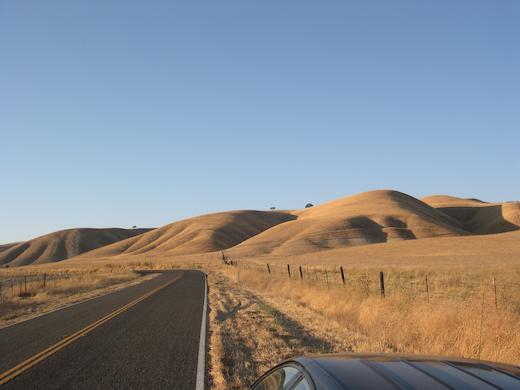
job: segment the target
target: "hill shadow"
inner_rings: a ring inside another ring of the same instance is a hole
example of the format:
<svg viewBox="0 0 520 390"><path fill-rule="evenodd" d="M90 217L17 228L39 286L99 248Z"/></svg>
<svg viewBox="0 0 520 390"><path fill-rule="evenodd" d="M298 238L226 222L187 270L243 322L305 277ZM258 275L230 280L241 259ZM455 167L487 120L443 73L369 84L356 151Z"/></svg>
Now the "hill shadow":
<svg viewBox="0 0 520 390"><path fill-rule="evenodd" d="M490 206L470 207L472 206L456 207L446 207L438 208L438 210L448 215L457 220L466 227L467 230L475 234L494 234L520 230L520 226L514 224L505 219L503 215L502 205L488 205Z"/></svg>

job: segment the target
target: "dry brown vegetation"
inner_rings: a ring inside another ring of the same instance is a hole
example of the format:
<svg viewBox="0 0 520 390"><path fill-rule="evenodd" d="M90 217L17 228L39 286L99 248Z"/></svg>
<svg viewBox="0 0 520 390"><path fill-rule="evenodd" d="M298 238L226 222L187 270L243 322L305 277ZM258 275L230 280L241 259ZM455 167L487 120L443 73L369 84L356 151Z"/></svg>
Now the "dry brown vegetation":
<svg viewBox="0 0 520 390"><path fill-rule="evenodd" d="M0 326L4 326L30 318L42 313L47 312L81 301L126 287L152 277L155 275L142 276L128 269L109 265L101 268L86 267L75 269L45 269L33 268L28 271L24 268L0 270Z"/></svg>
<svg viewBox="0 0 520 390"><path fill-rule="evenodd" d="M279 360L298 354L331 352L335 348L326 339L312 334L286 313L274 307L247 289L241 288L219 273L211 273L209 277L210 289L210 327L211 331L210 344L210 367L211 387L215 389L246 389L263 372L270 368Z"/></svg>
<svg viewBox="0 0 520 390"><path fill-rule="evenodd" d="M447 196L432 196L420 200L398 191L378 190L350 196L301 210L285 211L232 211L208 214L175 222L154 230L125 239L104 240L104 229L78 229L85 234L92 233L91 238L81 241L81 235L58 232L8 248L0 248L0 264L24 265L35 261L39 263L58 261L69 257L75 263L117 261L121 262L164 259L170 261L174 258L180 263L203 257L213 260L218 259L222 249L232 258L283 261L298 256L298 260L319 263L328 262L384 260L397 261L415 259L420 262L441 260L449 262L470 256L472 261L493 261L499 257L501 261L520 252L520 202L488 203L472 199L464 199Z"/></svg>
<svg viewBox="0 0 520 390"><path fill-rule="evenodd" d="M498 266L493 269L483 268L463 269L456 267L439 270L432 268L415 269L385 268L385 297L381 298L378 287L379 268L348 269L346 287L342 286L341 279L332 267L316 267L316 273L304 269L304 281L300 280L298 270L289 280L285 268L274 269L271 274L257 269L246 269L241 266L227 268L210 278L212 311L211 316L213 333L211 337L212 375L215 389L242 388L272 365L288 357L308 352L391 352L431 354L476 358L518 364L520 360L520 302L520 267ZM492 276L496 277L497 301L496 307ZM429 279L429 290L426 294L425 281L426 274ZM330 281L327 285L325 270Z"/></svg>
<svg viewBox="0 0 520 390"><path fill-rule="evenodd" d="M279 212L253 211L243 210L208 214L175 222L152 231L87 253L81 257L87 259L110 257L115 261L118 257L139 256L175 256L189 254L212 252L231 247L253 236L278 224L294 219L295 217L289 213Z"/></svg>
<svg viewBox="0 0 520 390"><path fill-rule="evenodd" d="M443 195L425 197L421 200L433 207L457 220L463 225L466 230L476 234L485 234L500 233L510 231L517 230L520 225L520 202L492 203L483 202L476 199L464 199Z"/></svg>
<svg viewBox="0 0 520 390"><path fill-rule="evenodd" d="M0 266L20 266L32 264L40 264L60 261L103 246L138 235L150 230L151 229L135 229L103 228L99 229L91 228L78 228L58 231L24 242L4 245L0 246Z"/></svg>
<svg viewBox="0 0 520 390"><path fill-rule="evenodd" d="M384 190L363 193L302 210L290 211L237 211L209 214L176 222L143 234L110 244L58 263L39 265L34 272L67 272L70 268L86 274L93 267L105 270L110 266L112 276L100 276L100 291L113 282L137 282L131 271L137 269L203 268L210 271L211 337L211 370L213 387L219 389L242 389L264 371L283 358L303 353L348 351L425 353L486 359L519 364L520 358L520 202L490 203L441 195L418 199L396 191ZM13 312L25 314L51 308L48 291L24 298L14 298ZM91 281L55 291L56 302L74 301L98 292L74 292L78 285L90 289ZM379 271L384 271L385 297L379 295ZM0 258L14 249L17 245L0 247ZM346 272L346 285L341 282L339 266ZM223 266L223 255L229 260L238 266ZM287 276L287 263L292 264L292 279ZM301 264L304 281L300 280L298 268ZM268 263L272 274L266 273ZM33 253L45 253L40 248Z"/></svg>
<svg viewBox="0 0 520 390"><path fill-rule="evenodd" d="M514 267L520 263L520 230L506 233L485 235L425 238L417 240L408 240L349 247L297 255L234 256L233 251L226 251L232 259L249 260L262 264L269 263L285 264L289 263L310 265L315 264L334 264L352 267L367 267L392 266L411 269L427 267L470 268L475 266L482 267L494 267L498 264L504 266L508 264Z"/></svg>
<svg viewBox="0 0 520 390"><path fill-rule="evenodd" d="M276 226L245 241L233 248L231 252L238 256L279 255L295 255L351 246L386 242L396 240L420 239L430 237L464 235L469 234L460 222L413 197L397 191L379 190L360 194L339 199L310 208L293 212L297 219Z"/></svg>

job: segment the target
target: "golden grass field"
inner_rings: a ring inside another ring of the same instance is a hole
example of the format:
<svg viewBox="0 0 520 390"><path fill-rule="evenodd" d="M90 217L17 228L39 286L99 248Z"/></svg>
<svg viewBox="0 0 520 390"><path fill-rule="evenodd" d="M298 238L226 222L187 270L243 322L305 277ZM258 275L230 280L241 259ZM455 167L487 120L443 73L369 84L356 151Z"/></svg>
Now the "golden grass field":
<svg viewBox="0 0 520 390"><path fill-rule="evenodd" d="M421 200L397 191L377 190L350 196L301 210L283 211L233 211L208 214L175 222L151 231L139 230L112 229L74 229L54 233L12 246L0 247L0 264L11 265L39 264L70 259L76 262L133 261L177 258L181 261L187 258L203 257L210 260L219 258L221 250L230 257L245 259L271 259L283 261L297 257L298 261L322 262L387 260L396 263L400 261L458 261L467 256L474 256L491 261L498 255L502 262L519 250L520 202L487 203L473 199L463 199L442 195L427 197ZM462 250L457 250L460 243Z"/></svg>
<svg viewBox="0 0 520 390"><path fill-rule="evenodd" d="M346 268L347 276L345 287L337 270L329 265L303 267L303 281L296 267L289 279L285 267L271 267L271 273L249 264L226 267L210 276L213 332L211 338L213 366L212 376L214 389L243 389L275 363L295 355L307 353L352 352L382 352L428 354L462 357L520 364L520 266L498 265L491 269L487 267L462 268L457 266L440 268L428 266L420 268L380 267ZM379 293L379 269L385 269L385 297ZM425 287L428 276L428 293Z"/></svg>
<svg viewBox="0 0 520 390"><path fill-rule="evenodd" d="M0 320L13 322L34 312L40 312L140 280L132 271L138 269L200 268L210 273L210 361L212 389L241 389L278 361L297 354L347 351L424 353L477 358L520 364L520 202L490 203L441 195L417 199L397 191L383 190L359 194L302 210L282 211L237 211L209 214L180 221L87 251L66 258L38 257L34 266L0 269L0 280L10 273L72 273L79 279L54 291L39 291L32 296L4 300ZM34 253L50 253L58 245L51 239L37 247L32 240L24 244L38 248ZM379 273L384 274L385 296L380 296ZM0 259L17 246L0 246ZM345 271L346 284L341 281L340 266ZM29 259L11 265L31 263ZM291 279L287 272L287 264L291 266Z"/></svg>

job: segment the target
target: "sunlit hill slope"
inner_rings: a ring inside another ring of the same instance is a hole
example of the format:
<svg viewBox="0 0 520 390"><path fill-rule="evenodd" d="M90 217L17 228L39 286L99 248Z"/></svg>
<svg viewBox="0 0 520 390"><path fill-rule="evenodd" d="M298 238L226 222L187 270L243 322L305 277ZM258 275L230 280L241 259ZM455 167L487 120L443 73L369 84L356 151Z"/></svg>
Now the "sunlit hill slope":
<svg viewBox="0 0 520 390"><path fill-rule="evenodd" d="M84 254L87 258L108 257L126 255L134 256L143 254L152 255L169 255L173 256L187 254L211 252L229 248L276 225L292 220L296 217L288 213L282 212L260 211L232 211L226 212L209 214L183 220L162 227L139 236L128 239Z"/></svg>
<svg viewBox="0 0 520 390"><path fill-rule="evenodd" d="M237 255L254 255L265 254L290 255L338 248L399 240L418 239L429 237L464 235L470 234L459 221L415 198L400 192L388 190L378 190L355 195L296 212L298 219L275 227L240 244L231 251Z"/></svg>
<svg viewBox="0 0 520 390"><path fill-rule="evenodd" d="M345 249L360 258L370 258L371 247L379 258L384 258L385 250L401 257L410 251L429 257L436 256L435 247L442 248L446 256L451 256L459 249L464 247L464 256L475 255L473 248L479 247L478 255L483 257L487 248L493 248L494 256L498 255L500 248L504 248L504 256L510 256L518 245L517 234L507 234L520 229L520 202L488 203L473 199L465 199L444 195L429 196L421 200L400 192L391 190L378 190L358 194L300 210L288 211L232 211L208 214L175 222L154 230L96 229L73 229L54 233L26 242L0 246L0 265L14 266L58 261L71 258L75 261L85 262L96 259L161 259L208 254L223 251L232 258L254 258L260 256L280 258L305 255L335 258ZM496 245L480 245L493 239ZM411 241L424 244L406 244ZM503 239L495 238L506 233Z"/></svg>
<svg viewBox="0 0 520 390"><path fill-rule="evenodd" d="M109 228L98 229L92 228L77 228L54 232L28 241L15 244L11 244L4 250L0 250L0 265L7 266L16 266L60 261L72 257L76 256L84 252L149 231L151 229L131 229Z"/></svg>

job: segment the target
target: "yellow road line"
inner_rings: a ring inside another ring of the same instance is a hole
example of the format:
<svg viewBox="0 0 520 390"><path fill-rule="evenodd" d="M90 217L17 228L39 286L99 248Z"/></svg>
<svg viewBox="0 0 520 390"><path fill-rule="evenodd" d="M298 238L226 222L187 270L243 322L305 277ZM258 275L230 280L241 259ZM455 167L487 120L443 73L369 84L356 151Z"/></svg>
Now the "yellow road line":
<svg viewBox="0 0 520 390"><path fill-rule="evenodd" d="M4 384L53 354L75 341L81 337L86 335L98 327L109 321L113 318L139 303L164 288L176 281L184 274L182 272L171 280L163 284L131 302L115 310L107 315L78 331L64 338L55 344L40 352L1 374L0 375L0 385Z"/></svg>

